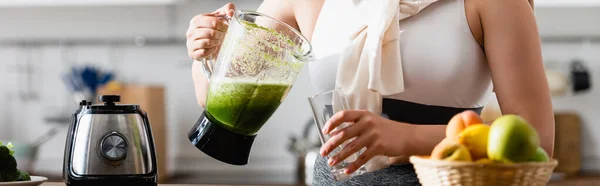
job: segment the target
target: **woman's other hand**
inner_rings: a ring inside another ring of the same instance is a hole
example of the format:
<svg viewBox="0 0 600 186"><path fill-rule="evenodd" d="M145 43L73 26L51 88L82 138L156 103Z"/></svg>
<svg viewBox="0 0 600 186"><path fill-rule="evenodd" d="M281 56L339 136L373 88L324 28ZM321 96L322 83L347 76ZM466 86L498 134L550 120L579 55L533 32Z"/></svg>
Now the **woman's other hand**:
<svg viewBox="0 0 600 186"><path fill-rule="evenodd" d="M235 4L229 3L212 13L200 14L191 19L186 35L187 40L186 43L188 51L188 55L195 60L200 60L210 55L215 56L217 55L221 44L228 28L224 15L233 16L235 9Z"/></svg>
<svg viewBox="0 0 600 186"><path fill-rule="evenodd" d="M406 139L410 138L410 133L411 125L400 123L390 120L384 118L368 111L349 110L347 111L341 111L332 116L321 132L332 136L321 148L320 154L325 157L337 147L342 144L347 140L355 138L352 142L348 143L339 153L333 156L327 161L330 166L335 165L364 148L367 148L358 158L346 168L345 173L349 174L355 171L375 156L380 155L391 157L404 155L405 143ZM345 122L352 122L349 126L340 130L331 131Z"/></svg>

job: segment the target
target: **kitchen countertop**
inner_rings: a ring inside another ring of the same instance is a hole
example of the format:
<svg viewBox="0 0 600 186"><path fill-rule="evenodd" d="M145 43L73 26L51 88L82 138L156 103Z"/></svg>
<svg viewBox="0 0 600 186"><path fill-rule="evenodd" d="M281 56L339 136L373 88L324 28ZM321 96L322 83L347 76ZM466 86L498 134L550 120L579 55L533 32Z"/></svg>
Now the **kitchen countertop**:
<svg viewBox="0 0 600 186"><path fill-rule="evenodd" d="M160 186L256 186L254 185L248 185L230 184L157 184ZM46 182L41 185L42 186L64 186L66 185L62 182ZM271 185L274 186L301 186L299 185L287 185L284 184L280 185ZM304 186L303 184L302 186Z"/></svg>
<svg viewBox="0 0 600 186"><path fill-rule="evenodd" d="M600 185L600 176L580 176L582 177L578 177L568 178L564 180L558 181L553 181L548 184L548 186L585 186ZM229 186L227 185L222 185L200 184L159 184L159 186ZM42 186L63 186L66 184L59 182L48 182L41 185Z"/></svg>
<svg viewBox="0 0 600 186"><path fill-rule="evenodd" d="M599 186L600 184L600 176L576 176L578 177L566 178L565 180L557 181L553 181L548 184L548 186Z"/></svg>
<svg viewBox="0 0 600 186"><path fill-rule="evenodd" d="M159 186L242 186L240 185L223 185L205 184L159 184ZM41 185L42 186L65 186L65 184L61 182L48 182Z"/></svg>

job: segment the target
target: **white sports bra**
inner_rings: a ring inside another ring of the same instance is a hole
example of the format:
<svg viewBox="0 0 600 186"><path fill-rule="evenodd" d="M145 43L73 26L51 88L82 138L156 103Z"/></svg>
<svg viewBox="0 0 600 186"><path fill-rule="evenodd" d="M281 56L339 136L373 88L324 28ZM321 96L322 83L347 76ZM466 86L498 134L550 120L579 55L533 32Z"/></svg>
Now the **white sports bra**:
<svg viewBox="0 0 600 186"><path fill-rule="evenodd" d="M490 72L484 52L472 34L465 15L464 0L444 0L433 4L418 14L407 19L400 21L400 29L404 31L401 35L400 42L405 87L405 91L399 94L384 97L427 105L431 105L461 108L472 108L484 106L492 94L492 85ZM324 92L334 89L339 57L339 53L344 46L349 33L343 26L333 26L325 33L313 33L312 44L317 61L310 63L309 66L311 83L317 92Z"/></svg>

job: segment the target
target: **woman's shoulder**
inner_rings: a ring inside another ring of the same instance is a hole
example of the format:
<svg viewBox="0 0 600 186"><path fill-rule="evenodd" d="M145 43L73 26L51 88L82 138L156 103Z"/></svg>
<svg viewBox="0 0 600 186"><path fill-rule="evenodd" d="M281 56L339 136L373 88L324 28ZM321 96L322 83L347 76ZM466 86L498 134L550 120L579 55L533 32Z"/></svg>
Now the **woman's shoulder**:
<svg viewBox="0 0 600 186"><path fill-rule="evenodd" d="M283 22L292 26L293 27L297 28L296 20L293 12L293 1L291 0L264 0L260 6L257 11L263 13Z"/></svg>
<svg viewBox="0 0 600 186"><path fill-rule="evenodd" d="M476 39L479 44L483 46L484 41L483 36L483 32L484 24L492 24L485 20L486 15L491 13L497 15L495 12L507 12L506 7L520 6L518 4L529 4L533 8L533 0L465 0L465 12L469 26L475 39Z"/></svg>
<svg viewBox="0 0 600 186"><path fill-rule="evenodd" d="M477 7L477 10L480 14L485 13L489 11L495 11L503 9L503 8L512 6L529 5L533 10L534 4L534 0L465 0L465 5L471 5ZM498 6L501 5L503 6Z"/></svg>
<svg viewBox="0 0 600 186"><path fill-rule="evenodd" d="M322 7L325 0L283 0L285 1L289 1L293 8L294 16L297 22L297 24L300 30L309 40L312 38L312 34Z"/></svg>

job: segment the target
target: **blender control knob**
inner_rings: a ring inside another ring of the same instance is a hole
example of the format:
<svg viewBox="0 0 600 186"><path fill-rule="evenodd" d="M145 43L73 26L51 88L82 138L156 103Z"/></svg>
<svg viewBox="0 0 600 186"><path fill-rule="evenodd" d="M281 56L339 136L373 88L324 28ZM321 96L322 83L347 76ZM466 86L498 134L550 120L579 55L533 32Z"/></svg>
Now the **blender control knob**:
<svg viewBox="0 0 600 186"><path fill-rule="evenodd" d="M120 135L116 133L111 133L102 139L101 144L100 142L102 156L108 160L113 161L118 161L123 160L126 156L128 148L128 146L125 138Z"/></svg>

